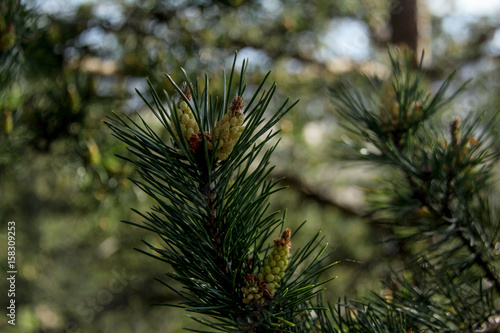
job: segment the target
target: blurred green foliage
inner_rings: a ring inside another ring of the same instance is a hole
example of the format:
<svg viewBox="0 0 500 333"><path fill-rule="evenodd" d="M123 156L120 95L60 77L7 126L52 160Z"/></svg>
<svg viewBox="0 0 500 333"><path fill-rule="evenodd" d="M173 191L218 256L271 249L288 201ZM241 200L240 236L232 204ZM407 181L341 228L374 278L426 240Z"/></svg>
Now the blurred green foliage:
<svg viewBox="0 0 500 333"><path fill-rule="evenodd" d="M386 171L340 162L338 148L351 137L338 124L325 91L347 78L363 87L362 75L387 77L390 64L385 52L391 7L388 1L297 1L289 0L259 1L166 1L42 1L31 3L8 0L0 3L0 111L2 128L0 135L0 219L4 229L7 221L16 221L17 267L17 326L8 328L6 315L0 316L0 330L20 332L178 332L190 320L177 310L146 306L158 302L175 302L175 296L153 281L153 277L161 277L168 268L134 251L134 247L144 248L138 240L142 238L153 244L158 241L142 231L122 225L119 220L139 221L129 208L146 209L151 203L127 180L135 171L113 155L126 151L101 122L113 110L132 114L134 110L151 120L134 89L145 90L146 76L160 89L172 90L163 74L167 72L176 80L181 78L180 66L190 73L209 73L214 87L220 86L218 74L231 62L235 50L249 59L248 89L252 90L269 69L278 85L278 94L302 101L280 124L282 141L273 157L277 166L274 177L289 176L285 183L291 187L274 198L273 210L288 208L288 222L292 228L307 219L304 235L322 228L333 248L332 261L341 260L334 272L340 277L329 285L330 299L376 290L388 264L400 249L394 244L381 242L387 233L363 217L364 190L377 182L377 174ZM434 14L427 9L428 18L421 23L433 32L427 36L429 87L433 89L451 69L459 68L459 79L474 78L469 91L460 96L441 120L448 125L452 115L482 109L496 111L499 105L498 16L461 17L453 12ZM5 250L1 251L0 268L6 272ZM6 244L5 229L0 232L1 244ZM0 304L4 309L9 299L2 295ZM453 24L467 32L458 36ZM0 290L6 290L6 280L1 280Z"/></svg>

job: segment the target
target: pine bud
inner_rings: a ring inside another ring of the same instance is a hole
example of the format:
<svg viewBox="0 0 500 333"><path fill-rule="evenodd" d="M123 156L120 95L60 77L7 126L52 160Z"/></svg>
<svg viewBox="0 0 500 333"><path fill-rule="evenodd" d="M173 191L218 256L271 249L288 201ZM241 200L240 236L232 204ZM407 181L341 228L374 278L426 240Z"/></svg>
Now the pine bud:
<svg viewBox="0 0 500 333"><path fill-rule="evenodd" d="M180 123L182 136L189 140L192 135L196 135L198 133L199 129L198 125L190 108L185 101L180 101L178 104L178 115Z"/></svg>
<svg viewBox="0 0 500 333"><path fill-rule="evenodd" d="M458 156L458 163L463 163L466 159L467 155L470 154L471 150L478 145L478 141L474 135L470 136L466 136L463 140L463 142L460 146L456 146L460 149Z"/></svg>
<svg viewBox="0 0 500 333"><path fill-rule="evenodd" d="M189 149L193 154L197 150L203 141L201 131L197 131L199 132L196 134L191 135L191 136L188 143ZM204 132L205 139L207 143L207 146L210 150L212 146L211 140L211 136L208 132Z"/></svg>
<svg viewBox="0 0 500 333"><path fill-rule="evenodd" d="M275 291L279 286L278 282L284 277L284 272L288 264L289 250L291 245L290 241L291 235L291 229L286 229L283 233L281 237L274 240L275 246L269 257L265 260L263 269L262 269L265 273L264 279L267 284L268 289L273 296Z"/></svg>
<svg viewBox="0 0 500 333"><path fill-rule="evenodd" d="M411 104L413 112L418 116L422 116L422 103L419 101L415 101Z"/></svg>
<svg viewBox="0 0 500 333"><path fill-rule="evenodd" d="M182 86L183 92L183 93L186 97L189 102L191 99L191 92L190 88L186 82L183 82Z"/></svg>
<svg viewBox="0 0 500 333"><path fill-rule="evenodd" d="M417 209L416 208L416 213L421 217L426 218L435 216L433 214L427 206L423 206Z"/></svg>
<svg viewBox="0 0 500 333"><path fill-rule="evenodd" d="M179 121L181 130L181 134L190 144L192 135L198 135L199 127L189 106L180 96L177 106L177 114ZM189 88L187 84L183 82L183 93L189 102L190 98L191 100L191 96ZM175 137L179 138L178 133Z"/></svg>
<svg viewBox="0 0 500 333"><path fill-rule="evenodd" d="M460 120L457 116L449 125L449 131L451 138L451 148L454 155L453 164L463 164L464 162L468 162L472 158L471 153L474 147L476 147L479 143L475 136L476 135L472 135L463 137L460 134Z"/></svg>
<svg viewBox="0 0 500 333"><path fill-rule="evenodd" d="M232 151L242 133L244 128L242 125L244 121L244 116L241 111L243 108L243 97L237 95L233 100L232 104L227 113L216 123L214 130L213 142L215 145L218 141L218 146L215 155L220 160L225 160Z"/></svg>
<svg viewBox="0 0 500 333"><path fill-rule="evenodd" d="M389 129L391 129L399 124L399 104L396 97L396 93L392 84L392 81L390 81L385 84L383 89L381 93L381 103L383 107L380 111L380 115L383 123Z"/></svg>
<svg viewBox="0 0 500 333"><path fill-rule="evenodd" d="M460 137L458 132L460 127L460 120L457 116L450 125L450 132L452 139L452 145L455 146L457 145Z"/></svg>
<svg viewBox="0 0 500 333"><path fill-rule="evenodd" d="M279 281L283 278L285 269L288 265L289 252L291 244L290 240L291 236L291 230L286 228L281 237L274 240L274 248L269 257L265 259L264 264L260 271L257 275L249 274L246 279L247 283L245 287L241 289L245 296L243 300L244 304L250 304L253 300L262 305L264 304L265 300L274 297L275 292L279 287Z"/></svg>
<svg viewBox="0 0 500 333"><path fill-rule="evenodd" d="M379 110L381 121L384 128L389 131L394 130L402 125L404 127L408 126L409 121L420 120L424 117L422 102L415 100L410 103L404 109L398 100L398 94L393 85L393 81L389 80L383 87L380 97L380 101L382 106Z"/></svg>
<svg viewBox="0 0 500 333"><path fill-rule="evenodd" d="M469 144L473 147L477 147L478 143L478 141L476 137L474 136L476 135L472 135L472 136L467 137L467 140Z"/></svg>
<svg viewBox="0 0 500 333"><path fill-rule="evenodd" d="M243 302L245 304L250 304L253 300L258 304L263 305L265 301L264 292L267 288L266 285L259 276L255 276L254 274L248 274L246 278L246 287L241 288L244 295Z"/></svg>

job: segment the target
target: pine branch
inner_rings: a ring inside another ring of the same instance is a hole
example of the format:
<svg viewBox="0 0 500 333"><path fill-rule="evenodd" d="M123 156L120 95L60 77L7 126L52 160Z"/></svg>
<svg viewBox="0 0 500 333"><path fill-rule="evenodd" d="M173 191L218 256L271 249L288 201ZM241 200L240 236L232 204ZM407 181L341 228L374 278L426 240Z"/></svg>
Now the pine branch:
<svg viewBox="0 0 500 333"><path fill-rule="evenodd" d="M432 203L428 200L424 190L414 181L412 175L406 171L405 176L408 183L408 187L416 194L415 197L420 203L422 207L426 207L436 220L440 221L449 227L455 229L458 217L453 214L450 205L451 198L453 191L452 183L455 176L455 168L451 168L446 178L445 193L440 204L440 209L434 208ZM476 265L477 265L484 271L486 278L493 283L495 289L500 295L500 278L485 260L483 257L484 253L477 248L477 243L470 239L470 230L467 231L462 228L457 229L456 236L461 240L462 244L470 253Z"/></svg>
<svg viewBox="0 0 500 333"><path fill-rule="evenodd" d="M352 207L342 204L336 201L332 198L319 191L312 185L291 174L286 173L286 174L274 172L270 175L275 179L283 179L281 184L289 186L294 189L300 192L303 197L311 199L322 205L327 205L333 207L339 211L344 215L348 217L364 217L364 214L360 208Z"/></svg>
<svg viewBox="0 0 500 333"><path fill-rule="evenodd" d="M266 120L264 115L276 90L275 84L265 91L264 86L267 76L249 99L244 98L246 60L238 77L235 72L236 57L227 81L224 76L223 99L218 99L210 94L208 77L205 75L204 87L200 87L198 81L191 81L185 73L185 85L179 86L167 75L179 96L177 100L165 93L166 104L150 84L150 99L138 93L170 137L170 142L164 142L154 129L138 115L138 123L128 116L126 121L117 116L106 122L116 137L128 145L133 158L122 157L137 166L140 179L133 183L158 203L147 213L136 211L143 219L143 223L136 226L155 232L163 242L161 247L145 243L151 251L139 251L171 265L173 271L168 277L181 283L185 289L177 292L168 281L162 283L186 300L182 305L188 311L209 316L210 320L193 319L213 329L228 332L266 332L277 331L302 332L301 313L314 310L306 304L321 291L319 275L333 266L324 264L323 248L318 247L322 240L316 235L303 249L293 249L290 259L291 233L288 228L274 243L274 249L267 245L273 234L284 228L285 218L278 217L278 212L267 213L269 196L279 190L277 181L267 179L271 172L270 157L276 146L265 147L278 134L271 129L296 103L288 105L288 99Z"/></svg>
<svg viewBox="0 0 500 333"><path fill-rule="evenodd" d="M405 270L391 273L387 288L391 293L389 298L372 297L368 300L375 306L404 312L411 328L427 328L433 331L453 331L472 330L475 325L494 315L492 298L500 294L500 281L492 246L499 239L499 227L488 198L492 167L498 159L498 153L491 153L491 148L498 139L498 118L486 119L471 116L462 124L456 119L451 123L447 134L433 124L431 117L436 114L463 89L464 84L450 94L446 94L454 74L448 78L434 95L428 93L423 84L422 71L412 71L412 55L404 53L390 54L393 67L393 78L387 83L372 82L375 93L361 93L346 85L337 91L332 91L332 96L349 130L378 149L358 158L390 166L397 176L387 180L389 186L381 191L375 191L376 197L372 198L375 218L389 226L395 238L411 251L405 255ZM354 143L351 151L358 154L360 146Z"/></svg>

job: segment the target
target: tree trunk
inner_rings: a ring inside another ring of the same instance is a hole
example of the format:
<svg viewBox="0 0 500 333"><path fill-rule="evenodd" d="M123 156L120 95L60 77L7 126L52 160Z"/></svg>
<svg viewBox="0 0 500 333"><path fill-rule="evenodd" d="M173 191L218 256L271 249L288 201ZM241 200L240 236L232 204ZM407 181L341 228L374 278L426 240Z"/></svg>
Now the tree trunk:
<svg viewBox="0 0 500 333"><path fill-rule="evenodd" d="M390 21L390 25L392 32L391 42L396 45L405 45L414 52L417 52L418 42L417 10L417 0L392 0Z"/></svg>

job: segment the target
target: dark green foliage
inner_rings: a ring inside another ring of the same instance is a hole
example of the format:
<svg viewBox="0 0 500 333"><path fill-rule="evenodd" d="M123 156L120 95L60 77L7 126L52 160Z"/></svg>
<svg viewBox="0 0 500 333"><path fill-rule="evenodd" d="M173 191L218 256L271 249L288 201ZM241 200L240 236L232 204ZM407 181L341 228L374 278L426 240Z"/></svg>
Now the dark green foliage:
<svg viewBox="0 0 500 333"><path fill-rule="evenodd" d="M344 302L339 301L337 305L329 304L329 312L318 311L318 318L316 323L320 332L372 332L376 333L389 332L399 333L408 332L405 319L403 314L392 309L384 304L380 304L376 305L359 303L349 304L346 299Z"/></svg>
<svg viewBox="0 0 500 333"><path fill-rule="evenodd" d="M492 202L492 180L498 155L492 147L498 140L498 118L471 114L462 123L458 118L450 119L449 127L442 129L433 122L432 116L442 111L442 107L461 90L463 86L451 94L447 92L453 76L449 77L435 94L427 93L421 80L421 71L413 72L410 67L412 59L410 54L391 55L393 74L390 82L394 94L388 107L399 105L390 111L384 102L360 93L347 86L331 92L340 114L346 119L348 128L364 139L365 143L353 143L351 152L360 159L389 166L392 171L391 178L384 179L385 185L372 195L373 210L371 215L374 221L386 225L394 236L388 241L399 245L403 267L387 277L385 297L375 296L354 306L362 315L355 316L354 326L345 324L353 319L338 319L338 327L350 327L347 331L371 331L351 327L365 327L367 317L385 323L387 332L391 332L391 313L404 314L405 327L414 331L447 332L475 331L481 328L489 332L499 327L495 322L498 314L493 301L500 296L500 278L498 270L498 258L495 247L499 240L499 227L497 209ZM331 310L334 316L341 312Z"/></svg>
<svg viewBox="0 0 500 333"><path fill-rule="evenodd" d="M165 92L165 104L150 84L151 101L140 95L170 136L169 144L159 137L141 117L141 123L134 123L129 117L127 122L116 116L106 123L113 131L115 136L127 144L135 159L124 158L136 165L141 180L134 180L135 184L158 203L147 213L137 211L143 218L143 225L137 225L159 235L163 241L162 248L146 243L153 253L146 253L171 265L174 270L166 276L183 284L184 290L175 290L185 301L180 305L189 311L210 316L209 321L197 316L193 318L217 330L231 332L239 331L260 332L277 331L304 332L301 313L311 310L305 304L320 291L315 285L318 275L332 265L322 266L324 248L320 250L321 239L316 235L303 249L295 249L278 292L261 307L256 304L244 305L242 291L248 274L257 272L268 250L271 239L283 230L284 218L267 211L269 196L279 190L277 181L267 179L271 170L269 159L275 147L266 147L277 133L272 128L294 104L288 106L287 100L265 120L264 116L276 89L274 83L268 90L264 90L265 78L244 106L245 129L227 161L219 161L207 146L207 138L202 135L202 144L193 154L184 136L176 137L173 133L180 133L180 123L176 114L177 102ZM212 133L216 122L226 112L234 95L244 96L246 61L238 78L235 73L236 58L227 81L224 76L223 98L210 95L208 77L204 81L204 87L186 77L192 99L192 110L201 131ZM189 103L189 97L171 80L181 99ZM297 267L305 265L305 269L296 272ZM214 151L219 143L213 142ZM171 288L168 281L162 283Z"/></svg>
<svg viewBox="0 0 500 333"><path fill-rule="evenodd" d="M351 297L370 289L378 293L383 267L393 263L397 252L413 253L414 249L400 237L413 235L399 231L397 238L380 247L376 245L392 228L384 229L358 218L366 209L355 188L372 186L372 172L387 172L386 167L372 168L372 163L360 163L351 168L340 168L339 161L328 158L328 151L339 151L340 145L329 145L330 138L345 137L336 125L337 119L325 111L329 108L328 98L319 92L326 86L350 79L358 91L365 91L366 83L356 71L385 74L388 66L382 54L388 37L386 29L391 9L389 2L378 0L368 2L315 0L307 1L269 1L36 1L2 0L0 11L15 33L14 47L0 53L0 79L9 83L0 85L0 176L2 204L0 210L3 221L17 221L19 229L18 322L10 330L5 316L0 321L0 332L180 332L183 309L145 306L154 303L178 303L177 295L158 283L149 283L152 276L160 277L168 267L131 252L141 238L158 247L153 233L117 223L120 218L140 223L140 216L128 210L132 206L143 212L153 205L127 178L134 172L134 165L117 159L114 153L124 153L124 144L110 135L110 131L102 126L102 118L113 109L126 113L143 105L132 88L143 90L144 75L168 71L177 83L182 81L181 66L189 73L209 72L212 94L222 96L222 69L236 49L250 58L247 93L253 91L268 70L273 70L269 80L279 82L278 94L300 98L301 103L277 123L283 139L271 155L270 164L278 165L269 176L275 179L287 178L274 189L287 184L291 188L273 197L269 212L289 207L286 223L294 231L293 254L319 227L335 250L332 259L344 262L334 272L342 277L330 286L323 297L332 303L345 294ZM455 8L430 5L428 25L432 24L432 36L425 36L426 26L418 32L433 45L425 66L424 86L443 82L443 74L457 67L457 77L474 76L467 90L450 104L461 116L463 105L475 110L483 108L492 113L499 108L497 47L494 38L499 22L490 7L490 17L456 15L466 2L461 1ZM122 290L93 304L92 299L103 294L118 272L132 278ZM158 75L150 79L157 89L173 93L174 89L165 76ZM380 191L369 200L388 208L391 197ZM352 24L368 29L354 38L346 38ZM304 218L309 221L295 238L296 228ZM358 46L356 54L343 51L351 44ZM146 111L145 120L157 131L159 122L151 122ZM378 222L389 211L376 210ZM394 189L407 192L404 180ZM440 110L430 122L445 118ZM493 190L489 206L499 201ZM442 170L440 159L436 159L436 170ZM8 306L8 298L3 296L1 306ZM427 229L432 230L434 222L429 218ZM433 182L433 188L439 189L439 182ZM359 50L366 54L360 61ZM359 146L373 152L371 146ZM435 124L433 132L443 127ZM280 234L277 228L271 238ZM157 133L166 138L164 130ZM448 133L439 137L449 139ZM5 279L0 289L7 286Z"/></svg>
<svg viewBox="0 0 500 333"><path fill-rule="evenodd" d="M3 89L8 85L12 84L21 73L26 60L25 59L24 49L37 31L37 14L25 4L18 0L4 0L0 5L0 85Z"/></svg>

